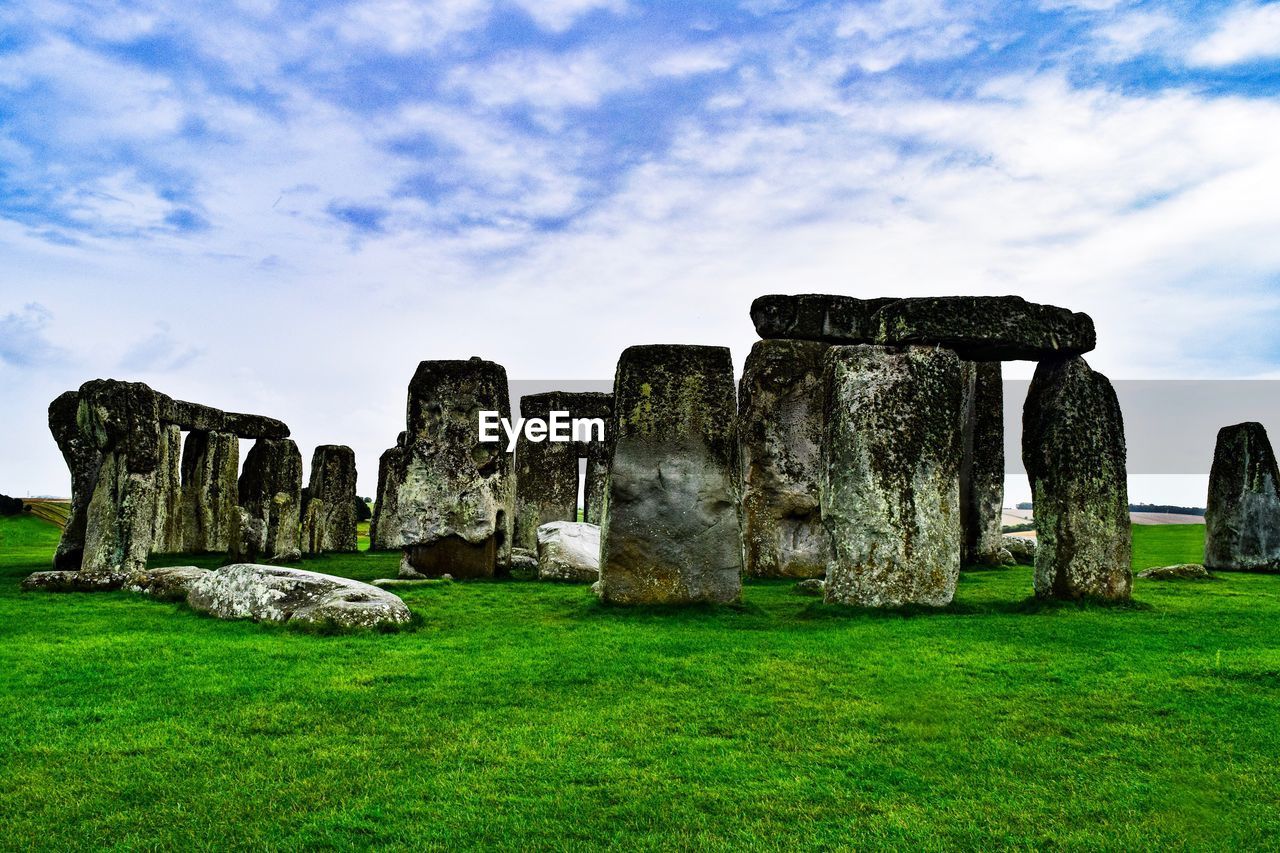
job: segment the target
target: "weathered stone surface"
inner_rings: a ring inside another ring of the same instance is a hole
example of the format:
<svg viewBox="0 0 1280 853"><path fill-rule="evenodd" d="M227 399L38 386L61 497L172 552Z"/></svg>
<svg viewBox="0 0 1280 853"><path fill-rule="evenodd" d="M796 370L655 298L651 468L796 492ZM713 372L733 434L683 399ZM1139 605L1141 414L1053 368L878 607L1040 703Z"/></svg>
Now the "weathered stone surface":
<svg viewBox="0 0 1280 853"><path fill-rule="evenodd" d="M1017 563L1025 565L1034 565L1036 549L1036 540L1027 538L1007 535L1002 535L1002 546Z"/></svg>
<svg viewBox="0 0 1280 853"><path fill-rule="evenodd" d="M1018 296L954 296L900 299L882 307L876 314L877 327L876 342L886 345L940 345L954 349L965 359L980 361L1026 359L1031 360L1076 355L1090 351L1097 345L1093 321L1088 315L1053 306L1027 302Z"/></svg>
<svg viewBox="0 0 1280 853"><path fill-rule="evenodd" d="M538 569L538 562L536 551L531 552L526 549L513 548L510 560L510 569L513 575L518 572L531 573L536 576Z"/></svg>
<svg viewBox="0 0 1280 853"><path fill-rule="evenodd" d="M846 296L815 294L796 295L766 295L755 299L749 312L758 334L765 339L807 340L841 344L873 343L880 328L874 318L876 311L897 300L893 298L860 299Z"/></svg>
<svg viewBox="0 0 1280 853"><path fill-rule="evenodd" d="M72 570L53 570L33 573L23 580L20 587L24 591L68 592L88 592L109 591L119 589L124 581L124 577L118 573L89 573Z"/></svg>
<svg viewBox="0 0 1280 853"><path fill-rule="evenodd" d="M176 554L184 551L181 475L182 435L178 424L162 424L160 428L160 454L157 477L155 516L152 545L152 554Z"/></svg>
<svg viewBox="0 0 1280 853"><path fill-rule="evenodd" d="M819 597L823 596L825 592L825 580L818 578L807 578L799 581L795 584L794 589L798 594Z"/></svg>
<svg viewBox="0 0 1280 853"><path fill-rule="evenodd" d="M396 478L399 484L394 517L384 513L379 516L379 536L385 546L405 548L400 570L403 577L453 575L459 577L490 577L509 568L514 502L514 487L510 458L501 442L480 442L478 415L483 410L498 412L500 417L511 418L506 371L498 364L475 358L465 361L425 361L420 363L409 387L404 454Z"/></svg>
<svg viewBox="0 0 1280 853"><path fill-rule="evenodd" d="M739 388L739 437L743 478L743 530L745 569L748 576L809 578L824 577L830 557L830 539L822 524L820 507L821 449L823 430L823 356L830 345L808 340L764 340L756 342L747 358Z"/></svg>
<svg viewBox="0 0 1280 853"><path fill-rule="evenodd" d="M313 624L335 623L345 627L370 627L408 624L412 614L400 598L374 586L347 579L297 569L251 564L233 564L209 573L192 584L187 601L193 609L224 619L248 618L253 620Z"/></svg>
<svg viewBox="0 0 1280 853"><path fill-rule="evenodd" d="M181 461L183 538L185 550L194 553L228 553L238 534L240 523L238 502L239 438L231 433L192 431L187 435Z"/></svg>
<svg viewBox="0 0 1280 853"><path fill-rule="evenodd" d="M962 453L963 367L954 352L939 348L913 347L898 349L870 346L831 347L825 358L826 433L823 445L822 515L834 547L824 589L826 602L875 607L911 605L944 606L951 602L959 575L961 551L959 477Z"/></svg>
<svg viewBox="0 0 1280 853"><path fill-rule="evenodd" d="M1222 428L1218 434L1210 476L1205 518L1205 567L1210 570L1239 571L1280 571L1280 478L1274 453L1263 424L1246 422Z"/></svg>
<svg viewBox="0 0 1280 853"><path fill-rule="evenodd" d="M1212 577L1202 564L1177 564L1168 566L1149 568L1138 573L1139 578L1155 580L1184 580L1207 579Z"/></svg>
<svg viewBox="0 0 1280 853"><path fill-rule="evenodd" d="M606 426L602 442L594 433L586 440L579 442L577 448L577 456L586 460L583 482L583 521L599 525L602 518L607 489L608 468L615 440L613 410L613 394L602 392L577 392L567 396L575 417L602 420Z"/></svg>
<svg viewBox="0 0 1280 853"><path fill-rule="evenodd" d="M228 412L200 404L177 400L161 395L160 417L162 421L179 425L182 429L191 431L231 433L241 438L252 439L287 439L290 434L289 426L275 419L257 415Z"/></svg>
<svg viewBox="0 0 1280 853"><path fill-rule="evenodd" d="M610 468L608 497L603 517L600 596L604 602L623 604L725 603L739 600L741 590L742 550L737 507L739 489L736 453L736 411L732 362L727 348L677 345L632 346L622 353L614 380L616 441Z"/></svg>
<svg viewBox="0 0 1280 853"><path fill-rule="evenodd" d="M1002 565L1002 530L1004 477L1005 473L1002 370L999 362L965 362L965 391L963 425L963 458L960 476L961 520L964 537L963 563L973 565Z"/></svg>
<svg viewBox="0 0 1280 853"><path fill-rule="evenodd" d="M357 474L354 451L350 447L335 445L321 445L316 448L311 461L310 478L303 514L302 545L305 554L317 554L331 552L355 552L357 548L356 493Z"/></svg>
<svg viewBox="0 0 1280 853"><path fill-rule="evenodd" d="M209 570L191 566L181 566L150 569L135 573L124 582L123 587L126 591L134 592L169 601L185 600L192 586L199 580L210 574Z"/></svg>
<svg viewBox="0 0 1280 853"><path fill-rule="evenodd" d="M71 474L71 502L69 516L53 560L54 568L58 570L79 570L83 558L88 506L93 493L101 460L101 452L92 438L81 430L78 424L79 396L77 391L68 391L56 398L49 406L48 419L50 430Z"/></svg>
<svg viewBox="0 0 1280 853"><path fill-rule="evenodd" d="M235 553L239 560L291 560L300 555L300 542L302 459L296 443L289 439L259 439L249 450L237 484L238 501L241 509L241 522Z"/></svg>
<svg viewBox="0 0 1280 853"><path fill-rule="evenodd" d="M600 528L594 524L564 521L557 521L539 526L537 532L538 576L540 580L552 580L593 583L599 580L600 550Z"/></svg>
<svg viewBox="0 0 1280 853"><path fill-rule="evenodd" d="M1125 436L1121 411L1113 388L1105 376L1092 370L1081 357L1043 361L1038 365L1024 406L1022 443L1024 464L1031 482L1038 543L1035 556L1035 592L1038 597L1128 600L1131 589L1131 539L1127 492Z"/></svg>
<svg viewBox="0 0 1280 853"><path fill-rule="evenodd" d="M384 451L379 460L377 495L369 530L370 542L370 550L377 551L390 550L386 528L391 527L392 523L383 524L383 518L390 520L396 517L398 510L399 477L405 468L404 449L405 435L402 431L398 437L396 446Z"/></svg>
<svg viewBox="0 0 1280 853"><path fill-rule="evenodd" d="M516 510L513 546L525 548L538 548L538 529L544 524L555 521L575 521L577 517L578 471L578 456L576 442L531 441L522 433L517 441L514 461L515 467ZM523 419L537 418L547 421L551 412L571 412L571 395L561 392L548 392L523 396L520 400L520 414Z"/></svg>

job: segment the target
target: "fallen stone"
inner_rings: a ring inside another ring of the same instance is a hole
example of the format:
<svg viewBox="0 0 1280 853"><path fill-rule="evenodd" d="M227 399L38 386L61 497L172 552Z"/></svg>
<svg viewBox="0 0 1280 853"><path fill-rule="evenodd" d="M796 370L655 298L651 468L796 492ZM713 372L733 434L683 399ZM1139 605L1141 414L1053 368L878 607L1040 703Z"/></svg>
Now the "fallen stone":
<svg viewBox="0 0 1280 853"><path fill-rule="evenodd" d="M621 354L615 378L616 441L609 476L609 493L603 517L600 598L610 604L646 604L725 603L739 600L741 592L742 547L738 516L738 473L736 469L736 411L732 362L728 348L678 345L631 346Z"/></svg>
<svg viewBox="0 0 1280 853"><path fill-rule="evenodd" d="M825 358L827 429L823 450L822 516L834 547L824 589L826 602L872 607L894 607L911 604L941 607L951 603L959 576L961 547L959 477L962 451L961 422L963 368L960 359L951 350L927 347L896 349L873 346L831 347Z"/></svg>
<svg viewBox="0 0 1280 853"><path fill-rule="evenodd" d="M600 529L597 525L577 522L557 521L540 526L537 531L538 555L537 560L538 576L540 580L552 580L593 583L600 578Z"/></svg>
<svg viewBox="0 0 1280 853"><path fill-rule="evenodd" d="M123 587L126 591L134 592L169 601L185 600L193 584L210 573L208 570L192 566L181 566L150 569L135 573L124 582Z"/></svg>
<svg viewBox="0 0 1280 853"><path fill-rule="evenodd" d="M1018 296L955 296L900 299L882 307L875 316L878 326L876 342L885 345L939 345L956 350L962 358L975 361L1032 360L1079 355L1095 348L1096 336L1093 321L1088 315L1049 305L1030 303Z"/></svg>
<svg viewBox="0 0 1280 853"><path fill-rule="evenodd" d="M120 589L125 579L119 575L88 574L77 571L56 570L32 573L21 582L21 590L26 591L69 592L91 592L110 591Z"/></svg>
<svg viewBox="0 0 1280 853"><path fill-rule="evenodd" d="M1263 424L1248 422L1221 428L1218 434L1210 477L1205 517L1205 535L1204 566L1211 571L1280 571L1280 478L1274 453Z"/></svg>
<svg viewBox="0 0 1280 853"><path fill-rule="evenodd" d="M765 295L754 300L750 310L752 320L760 337L766 339L806 340L840 344L874 343L879 327L874 318L877 310L895 301L891 298L860 299L846 296L815 294L796 295Z"/></svg>
<svg viewBox="0 0 1280 853"><path fill-rule="evenodd" d="M1032 539L1005 534L1001 537L1003 547L1017 563L1025 565L1034 565L1036 549L1036 541Z"/></svg>
<svg viewBox="0 0 1280 853"><path fill-rule="evenodd" d="M369 628L385 625L404 625L412 619L409 609L397 596L371 585L347 579L298 569L252 564L233 564L209 573L192 583L187 601L192 608L219 618L309 624L335 623L340 626Z"/></svg>
<svg viewBox="0 0 1280 853"><path fill-rule="evenodd" d="M794 591L802 595L815 596L820 597L824 595L825 589L825 580L818 578L807 578L797 582L794 587Z"/></svg>
<svg viewBox="0 0 1280 853"><path fill-rule="evenodd" d="M739 389L739 436L743 482L743 537L746 575L756 577L823 578L830 556L830 539L822 524L820 504L821 446L823 431L823 357L829 345L814 341L764 340L755 343L745 363Z"/></svg>
<svg viewBox="0 0 1280 853"><path fill-rule="evenodd" d="M1127 491L1125 435L1121 411L1113 388L1105 376L1092 370L1081 357L1043 361L1038 365L1024 406L1022 452L1032 491L1037 535L1035 558L1035 594L1040 598L1129 600L1131 590L1131 538Z"/></svg>
<svg viewBox="0 0 1280 853"><path fill-rule="evenodd" d="M351 553L357 551L356 489L357 477L355 454L351 447L336 445L321 445L315 449L311 462L310 479L303 508L302 549L307 554L336 553Z"/></svg>
<svg viewBox="0 0 1280 853"><path fill-rule="evenodd" d="M1138 573L1139 578L1155 580L1176 580L1207 579L1212 577L1202 564L1177 564L1168 566L1149 568Z"/></svg>
<svg viewBox="0 0 1280 853"><path fill-rule="evenodd" d="M518 572L537 574L538 570L538 560L536 555L528 553L526 549L514 549L510 559L510 568L513 573ZM524 553L517 553L518 550Z"/></svg>

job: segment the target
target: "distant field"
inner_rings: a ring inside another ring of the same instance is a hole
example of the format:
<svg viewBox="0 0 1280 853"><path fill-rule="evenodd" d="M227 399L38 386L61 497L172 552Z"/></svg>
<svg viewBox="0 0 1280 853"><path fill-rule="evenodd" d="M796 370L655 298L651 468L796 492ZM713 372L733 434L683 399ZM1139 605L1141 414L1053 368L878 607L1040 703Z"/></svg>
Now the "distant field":
<svg viewBox="0 0 1280 853"><path fill-rule="evenodd" d="M742 607L620 610L601 607L584 587L519 581L432 585L403 595L425 622L416 633L321 636L199 617L182 607L123 594L21 594L20 577L48 565L58 530L35 518L0 519L0 785L1 846L12 849L187 848L635 849L1269 848L1280 835L1280 576L1230 575L1213 581L1162 584L1137 580L1132 608L1029 604L1030 568L966 571L953 607L935 614L876 613L828 608L781 582L747 583ZM1135 527L1134 567L1199 559L1202 525ZM367 579L394 574L398 554L360 554L307 561L304 567Z"/></svg>
<svg viewBox="0 0 1280 853"><path fill-rule="evenodd" d="M66 526L70 512L70 502L65 500L43 499L25 499L25 503L30 507L33 515L55 525L60 529Z"/></svg>

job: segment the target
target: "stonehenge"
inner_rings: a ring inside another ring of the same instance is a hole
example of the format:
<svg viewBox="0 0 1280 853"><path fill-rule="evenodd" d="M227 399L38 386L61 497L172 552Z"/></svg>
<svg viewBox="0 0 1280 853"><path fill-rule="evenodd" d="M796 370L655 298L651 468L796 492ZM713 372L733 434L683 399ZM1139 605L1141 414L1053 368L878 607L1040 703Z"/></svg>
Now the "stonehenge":
<svg viewBox="0 0 1280 853"><path fill-rule="evenodd" d="M396 482L393 513L379 508L377 527L381 546L402 549L401 578L438 577L447 573L456 578L493 577L509 568L515 494L510 457L500 443L480 442L478 413L492 410L508 420L511 416L506 371L501 365L474 357L469 360L422 361L409 384L403 451L389 462L388 482Z"/></svg>
<svg viewBox="0 0 1280 853"><path fill-rule="evenodd" d="M290 439L259 438L249 450L237 486L241 524L234 554L240 560L284 560L297 558L300 554L298 533L302 508L302 458L296 443Z"/></svg>
<svg viewBox="0 0 1280 853"><path fill-rule="evenodd" d="M1126 453L1122 414L1114 390L1106 377L1092 370L1082 358L1076 356L1039 362L1024 405L1022 444L1024 464L1030 480L1037 530L1034 583L1037 598L1128 600L1131 590L1131 539L1125 463Z"/></svg>
<svg viewBox="0 0 1280 853"><path fill-rule="evenodd" d="M536 442L521 432L517 440L515 452L515 480L516 496L513 546L533 550L538 546L538 528L545 523L556 521L577 522L579 468L577 447L574 442L551 441L546 437ZM571 411L572 395L562 392L549 392L522 396L519 403L521 417L548 419L552 411Z"/></svg>
<svg viewBox="0 0 1280 853"><path fill-rule="evenodd" d="M406 433L402 431L398 436L396 445L383 452L379 460L378 479L375 504L369 530L370 550L375 551L391 550L391 547L387 541L387 532L391 525L382 523L382 518L392 519L397 514L399 482L396 478L403 467L403 458Z"/></svg>
<svg viewBox="0 0 1280 853"><path fill-rule="evenodd" d="M1277 461L1263 424L1246 422L1221 428L1218 434L1210 476L1205 518L1204 567L1211 571L1280 571L1280 475L1277 471Z"/></svg>
<svg viewBox="0 0 1280 853"><path fill-rule="evenodd" d="M1002 369L999 362L965 362L964 395L962 430L963 450L960 477L960 511L964 545L963 562L972 565L1001 565L1012 558L1002 542L1002 513L1005 465L1004 445Z"/></svg>
<svg viewBox="0 0 1280 853"><path fill-rule="evenodd" d="M599 595L603 602L623 605L650 604L727 603L739 600L743 565L738 509L736 406L732 364L728 348L685 345L630 346L620 357L614 383L616 435L608 479L608 494L602 520Z"/></svg>
<svg viewBox="0 0 1280 853"><path fill-rule="evenodd" d="M354 451L350 447L337 445L321 445L316 448L312 456L309 485L304 494L302 509L302 551L310 555L332 552L353 552L357 550L356 488L357 474Z"/></svg>
<svg viewBox="0 0 1280 853"><path fill-rule="evenodd" d="M183 550L191 552L225 552L230 549L239 521L237 504L238 496L239 440L235 434L192 430L188 435L183 448L181 464L182 476L181 502Z"/></svg>

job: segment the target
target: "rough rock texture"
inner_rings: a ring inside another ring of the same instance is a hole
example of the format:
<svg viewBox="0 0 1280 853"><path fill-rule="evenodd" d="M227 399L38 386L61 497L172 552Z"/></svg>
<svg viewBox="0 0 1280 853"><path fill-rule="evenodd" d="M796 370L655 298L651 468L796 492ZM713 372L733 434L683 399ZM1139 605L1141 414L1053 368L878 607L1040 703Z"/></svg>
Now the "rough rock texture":
<svg viewBox="0 0 1280 853"><path fill-rule="evenodd" d="M516 492L514 537L513 546L525 548L538 548L540 526L553 521L575 521L577 516L578 474L579 468L576 442L529 441L522 433L517 441L515 453L515 486ZM547 421L552 411L564 411L572 413L570 395L561 391L524 395L520 400L520 414L523 419L539 418Z"/></svg>
<svg viewBox="0 0 1280 853"><path fill-rule="evenodd" d="M1122 413L1108 378L1092 370L1081 357L1043 361L1038 365L1024 405L1022 443L1024 464L1031 482L1038 543L1035 556L1035 592L1038 597L1128 600L1131 588L1131 539L1126 476L1126 451Z"/></svg>
<svg viewBox="0 0 1280 853"><path fill-rule="evenodd" d="M575 417L601 419L605 425L604 440L600 441L594 432L577 445L577 456L586 460L583 482L583 521L599 525L602 518L607 489L608 467L614 444L613 394L602 392L576 392L566 395Z"/></svg>
<svg viewBox="0 0 1280 853"><path fill-rule="evenodd" d="M512 573L520 572L531 573L536 575L538 570L538 561L536 551L530 552L529 550L520 548L513 548L510 560L510 569Z"/></svg>
<svg viewBox="0 0 1280 853"><path fill-rule="evenodd" d="M300 538L302 463L301 454L295 442L289 439L258 439L248 452L238 482L237 491L241 514L240 534L237 538L235 554L239 560L281 560L292 559L300 555Z"/></svg>
<svg viewBox="0 0 1280 853"><path fill-rule="evenodd" d="M616 441L610 468L608 496L603 515L600 596L603 601L620 604L669 604L737 601L741 591L742 551L737 505L736 412L732 362L727 348L677 345L632 346L622 353L614 380Z"/></svg>
<svg viewBox="0 0 1280 853"><path fill-rule="evenodd" d="M1138 573L1139 578L1155 580L1183 580L1206 579L1212 577L1202 564L1177 564L1168 566L1149 568Z"/></svg>
<svg viewBox="0 0 1280 853"><path fill-rule="evenodd" d="M755 298L750 310L752 320L760 337L766 339L808 340L844 344L872 343L879 329L874 317L877 310L895 301L891 298L860 299L846 296L815 294L796 295L768 295Z"/></svg>
<svg viewBox="0 0 1280 853"><path fill-rule="evenodd" d="M1008 535L1002 535L1002 546L1016 562L1025 565L1034 565L1036 550L1036 540Z"/></svg>
<svg viewBox="0 0 1280 853"><path fill-rule="evenodd" d="M163 421L180 425L182 429L190 431L229 433L245 439L284 439L289 437L291 431L284 423L266 416L228 412L200 404L176 400L160 394L161 402L160 416Z"/></svg>
<svg viewBox="0 0 1280 853"><path fill-rule="evenodd" d="M877 342L886 345L942 345L956 350L963 358L978 361L992 361L1021 359L1038 360L1051 357L1077 355L1091 350L1097 345L1093 321L1088 315L1053 306L1027 302L1018 296L955 296L951 297L911 298L893 301L877 312Z"/></svg>
<svg viewBox="0 0 1280 853"><path fill-rule="evenodd" d="M21 590L26 591L69 592L90 592L118 590L124 582L124 576L118 573L89 573L73 570L56 570L32 573L21 582Z"/></svg>
<svg viewBox="0 0 1280 853"><path fill-rule="evenodd" d="M411 618L410 610L397 596L373 586L343 578L295 569L252 564L233 564L209 573L192 584L187 601L193 609L224 619L248 618L259 621L323 624L332 622L345 627L370 627L407 624Z"/></svg>
<svg viewBox="0 0 1280 853"><path fill-rule="evenodd" d="M514 488L510 456L501 442L480 442L478 417L481 410L498 412L500 417L511 418L506 371L498 364L475 358L465 361L425 361L420 363L409 387L404 452L395 480L399 483L394 516L384 513L379 516L379 537L384 546L405 548L400 571L403 577L427 576L488 577L508 570L514 505Z"/></svg>
<svg viewBox="0 0 1280 853"><path fill-rule="evenodd" d="M337 445L321 445L316 448L311 461L310 478L302 514L302 549L307 555L331 552L355 552L357 548L356 494L357 472L354 452L350 447Z"/></svg>
<svg viewBox="0 0 1280 853"><path fill-rule="evenodd" d="M591 583L599 581L600 549L600 528L594 524L564 521L557 521L540 526L537 531L537 559L539 579Z"/></svg>
<svg viewBox="0 0 1280 853"><path fill-rule="evenodd" d="M183 535L185 550L194 553L225 553L230 551L239 529L238 488L239 454L239 438L231 433L191 431L187 436L181 462Z"/></svg>
<svg viewBox="0 0 1280 853"><path fill-rule="evenodd" d="M384 451L379 460L377 495L369 530L370 542L370 550L377 551L390 550L385 529L392 526L390 522L384 526L382 518L394 519L398 510L399 477L405 466L404 453L405 432L401 432L398 437L396 446Z"/></svg>
<svg viewBox="0 0 1280 853"><path fill-rule="evenodd" d="M175 554L184 551L183 532L181 469L182 441L181 428L176 424L162 424L160 428L160 455L157 473L157 484L155 518L153 530L152 554Z"/></svg>
<svg viewBox="0 0 1280 853"><path fill-rule="evenodd" d="M830 556L830 539L822 523L820 507L821 449L823 430L823 357L829 345L814 341L764 340L756 342L747 358L739 388L739 436L743 483L742 509L745 570L748 576L809 578L824 577Z"/></svg>
<svg viewBox="0 0 1280 853"><path fill-rule="evenodd" d="M960 477L961 521L964 538L963 562L972 565L1001 565L1004 558L1002 538L1003 494L1005 472L1002 371L1000 362L965 362L965 389L963 431L964 452Z"/></svg>
<svg viewBox="0 0 1280 853"><path fill-rule="evenodd" d="M823 445L822 515L834 549L826 577L825 601L872 607L911 605L945 606L952 600L959 574L961 544L959 480L962 450L963 365L953 351L939 348L912 347L901 350L874 346L833 347L825 356L825 435Z"/></svg>
<svg viewBox="0 0 1280 853"><path fill-rule="evenodd" d="M160 427L158 417L158 396L147 385L96 379L81 386L78 396L77 424L80 431L99 450L101 460L87 508L83 557L80 568L83 573L122 578L145 566L154 534L157 473L160 461Z"/></svg>
<svg viewBox="0 0 1280 853"><path fill-rule="evenodd" d="M809 578L798 581L795 585L794 589L798 594L819 597L823 596L825 592L825 580L817 578Z"/></svg>
<svg viewBox="0 0 1280 853"><path fill-rule="evenodd" d="M68 391L56 398L49 406L48 419L50 430L71 474L71 500L70 513L53 560L54 568L58 570L79 570L83 558L88 506L94 490L102 455L93 439L81 430L78 424L79 396L77 391Z"/></svg>
<svg viewBox="0 0 1280 853"><path fill-rule="evenodd" d="M211 573L208 570L190 566L149 569L133 574L125 581L123 588L127 591L139 593L169 601L185 600L193 584Z"/></svg>
<svg viewBox="0 0 1280 853"><path fill-rule="evenodd" d="M1218 434L1210 477L1205 517L1205 566L1210 570L1241 571L1280 571L1280 478L1274 453L1263 424L1247 422L1222 428Z"/></svg>

